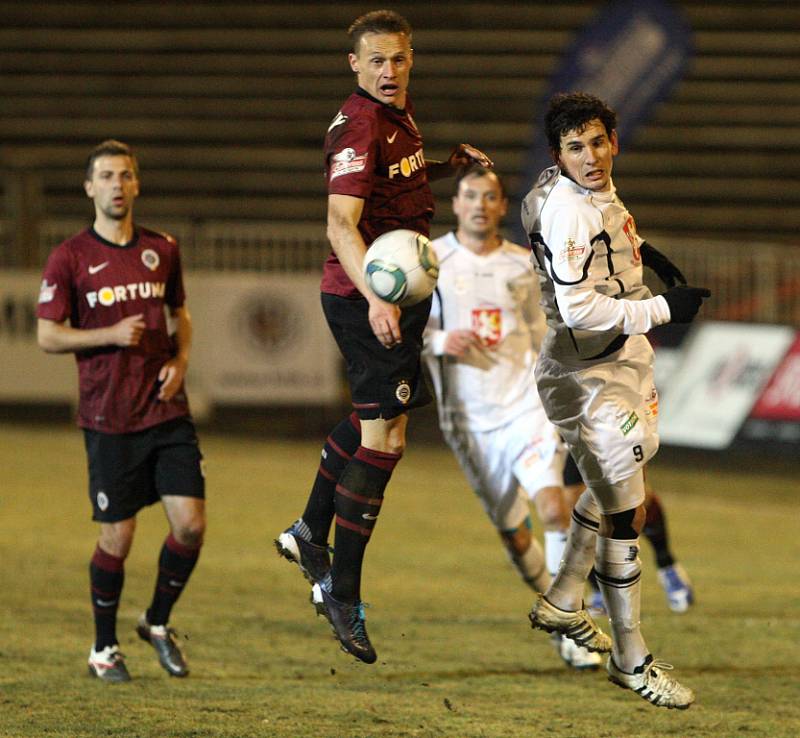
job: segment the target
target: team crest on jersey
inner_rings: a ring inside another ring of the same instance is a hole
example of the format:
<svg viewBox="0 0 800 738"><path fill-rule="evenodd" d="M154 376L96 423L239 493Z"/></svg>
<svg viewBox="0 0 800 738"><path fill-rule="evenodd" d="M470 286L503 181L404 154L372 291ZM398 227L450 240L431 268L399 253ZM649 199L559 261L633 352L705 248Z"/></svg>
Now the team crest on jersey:
<svg viewBox="0 0 800 738"><path fill-rule="evenodd" d="M471 314L471 325L473 333L477 336L483 345L488 347L496 345L500 342L502 335L502 312L501 308L474 308Z"/></svg>
<svg viewBox="0 0 800 738"><path fill-rule="evenodd" d="M572 238L568 238L563 247L559 252L557 260L559 264L567 262L578 262L582 260L586 251L586 246L577 244Z"/></svg>
<svg viewBox="0 0 800 738"><path fill-rule="evenodd" d="M641 259L636 230L636 226L633 217L629 215L628 218L623 226L623 231L627 237L631 245L633 252L633 263L635 264L639 263Z"/></svg>
<svg viewBox="0 0 800 738"><path fill-rule="evenodd" d="M363 171L366 167L368 156L368 152L358 155L354 148L346 148L332 156L332 166L330 172L330 181L340 176Z"/></svg>
<svg viewBox="0 0 800 738"><path fill-rule="evenodd" d="M149 270L154 271L157 269L160 263L160 258L157 252L151 249L146 249L142 252L141 257L142 261Z"/></svg>
<svg viewBox="0 0 800 738"><path fill-rule="evenodd" d="M46 279L41 282L38 304L49 303L55 298L55 292L57 288L57 284L49 285Z"/></svg>
<svg viewBox="0 0 800 738"><path fill-rule="evenodd" d="M404 405L410 401L411 397L411 388L409 383L405 380L401 380L397 385L395 392L395 395L398 401Z"/></svg>

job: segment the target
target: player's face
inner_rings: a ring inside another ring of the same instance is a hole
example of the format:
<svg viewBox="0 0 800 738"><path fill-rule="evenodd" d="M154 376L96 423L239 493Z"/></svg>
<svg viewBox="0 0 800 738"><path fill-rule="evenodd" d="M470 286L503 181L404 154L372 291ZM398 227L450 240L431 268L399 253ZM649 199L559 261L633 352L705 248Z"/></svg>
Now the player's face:
<svg viewBox="0 0 800 738"><path fill-rule="evenodd" d="M97 214L101 214L113 220L124 220L130 213L135 199L139 193L139 184L131 158L124 155L99 156L94 162L92 177L84 183L86 195L94 201Z"/></svg>
<svg viewBox="0 0 800 738"><path fill-rule="evenodd" d="M349 53L350 68L357 74L358 85L379 101L402 109L405 105L410 73L413 63L413 54L408 36L402 33L392 34L366 33L360 38L357 53Z"/></svg>
<svg viewBox="0 0 800 738"><path fill-rule="evenodd" d="M619 151L616 131L612 131L609 136L601 120L596 119L589 122L582 131L573 130L561 136L558 163L568 176L582 187L594 191L607 191L610 187L613 158Z"/></svg>
<svg viewBox="0 0 800 738"><path fill-rule="evenodd" d="M453 211L458 218L459 229L475 237L485 238L496 233L500 223L507 211L507 199L503 197L501 187L496 175L492 172L482 176L474 175L464 177L459 183L458 192L452 199Z"/></svg>

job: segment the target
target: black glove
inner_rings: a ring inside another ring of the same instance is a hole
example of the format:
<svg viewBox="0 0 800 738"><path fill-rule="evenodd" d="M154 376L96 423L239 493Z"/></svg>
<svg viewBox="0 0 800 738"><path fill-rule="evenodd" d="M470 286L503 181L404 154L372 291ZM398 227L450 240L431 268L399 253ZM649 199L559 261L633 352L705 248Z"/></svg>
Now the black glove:
<svg viewBox="0 0 800 738"><path fill-rule="evenodd" d="M678 268L663 254L646 242L639 247L643 265L652 269L665 285L669 288L674 287L677 283L686 284L687 280Z"/></svg>
<svg viewBox="0 0 800 738"><path fill-rule="evenodd" d="M679 323L690 323L697 313L704 299L710 297L711 291L705 288L693 287L682 284L670 288L662 295L669 306L671 318L670 322Z"/></svg>

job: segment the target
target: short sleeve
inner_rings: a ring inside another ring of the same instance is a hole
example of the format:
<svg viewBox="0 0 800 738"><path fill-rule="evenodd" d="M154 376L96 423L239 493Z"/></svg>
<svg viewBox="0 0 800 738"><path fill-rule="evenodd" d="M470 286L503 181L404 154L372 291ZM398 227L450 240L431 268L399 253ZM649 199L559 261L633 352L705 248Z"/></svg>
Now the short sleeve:
<svg viewBox="0 0 800 738"><path fill-rule="evenodd" d="M52 251L45 266L39 293L37 308L37 317L61 323L68 319L71 315L72 310L71 299L73 285L71 261L68 250L62 245Z"/></svg>
<svg viewBox="0 0 800 738"><path fill-rule="evenodd" d="M170 245L174 252L173 254L171 270L169 276L165 296L165 301L171 308L179 308L183 306L185 302L185 294L180 251L176 242Z"/></svg>
<svg viewBox="0 0 800 738"><path fill-rule="evenodd" d="M350 119L333 130L326 145L326 169L328 193L348 195L367 199L372 193L378 148L377 123L371 116L360 116L354 119Z"/></svg>

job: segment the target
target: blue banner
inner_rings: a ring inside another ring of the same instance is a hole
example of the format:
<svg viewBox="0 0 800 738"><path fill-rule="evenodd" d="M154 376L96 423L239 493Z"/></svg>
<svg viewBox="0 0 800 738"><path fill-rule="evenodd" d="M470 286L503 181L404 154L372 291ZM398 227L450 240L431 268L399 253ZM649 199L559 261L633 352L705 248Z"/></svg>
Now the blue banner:
<svg viewBox="0 0 800 738"><path fill-rule="evenodd" d="M558 92L585 92L603 99L617 112L619 121L618 136L621 147L631 140L634 134L651 116L655 104L667 97L675 85L680 80L691 57L693 46L691 28L671 4L662 0L612 0L581 30L568 48L542 99L536 106L533 140L523 175L522 198L536 180L540 171L553 164L542 129L542 120L548 100Z"/></svg>

